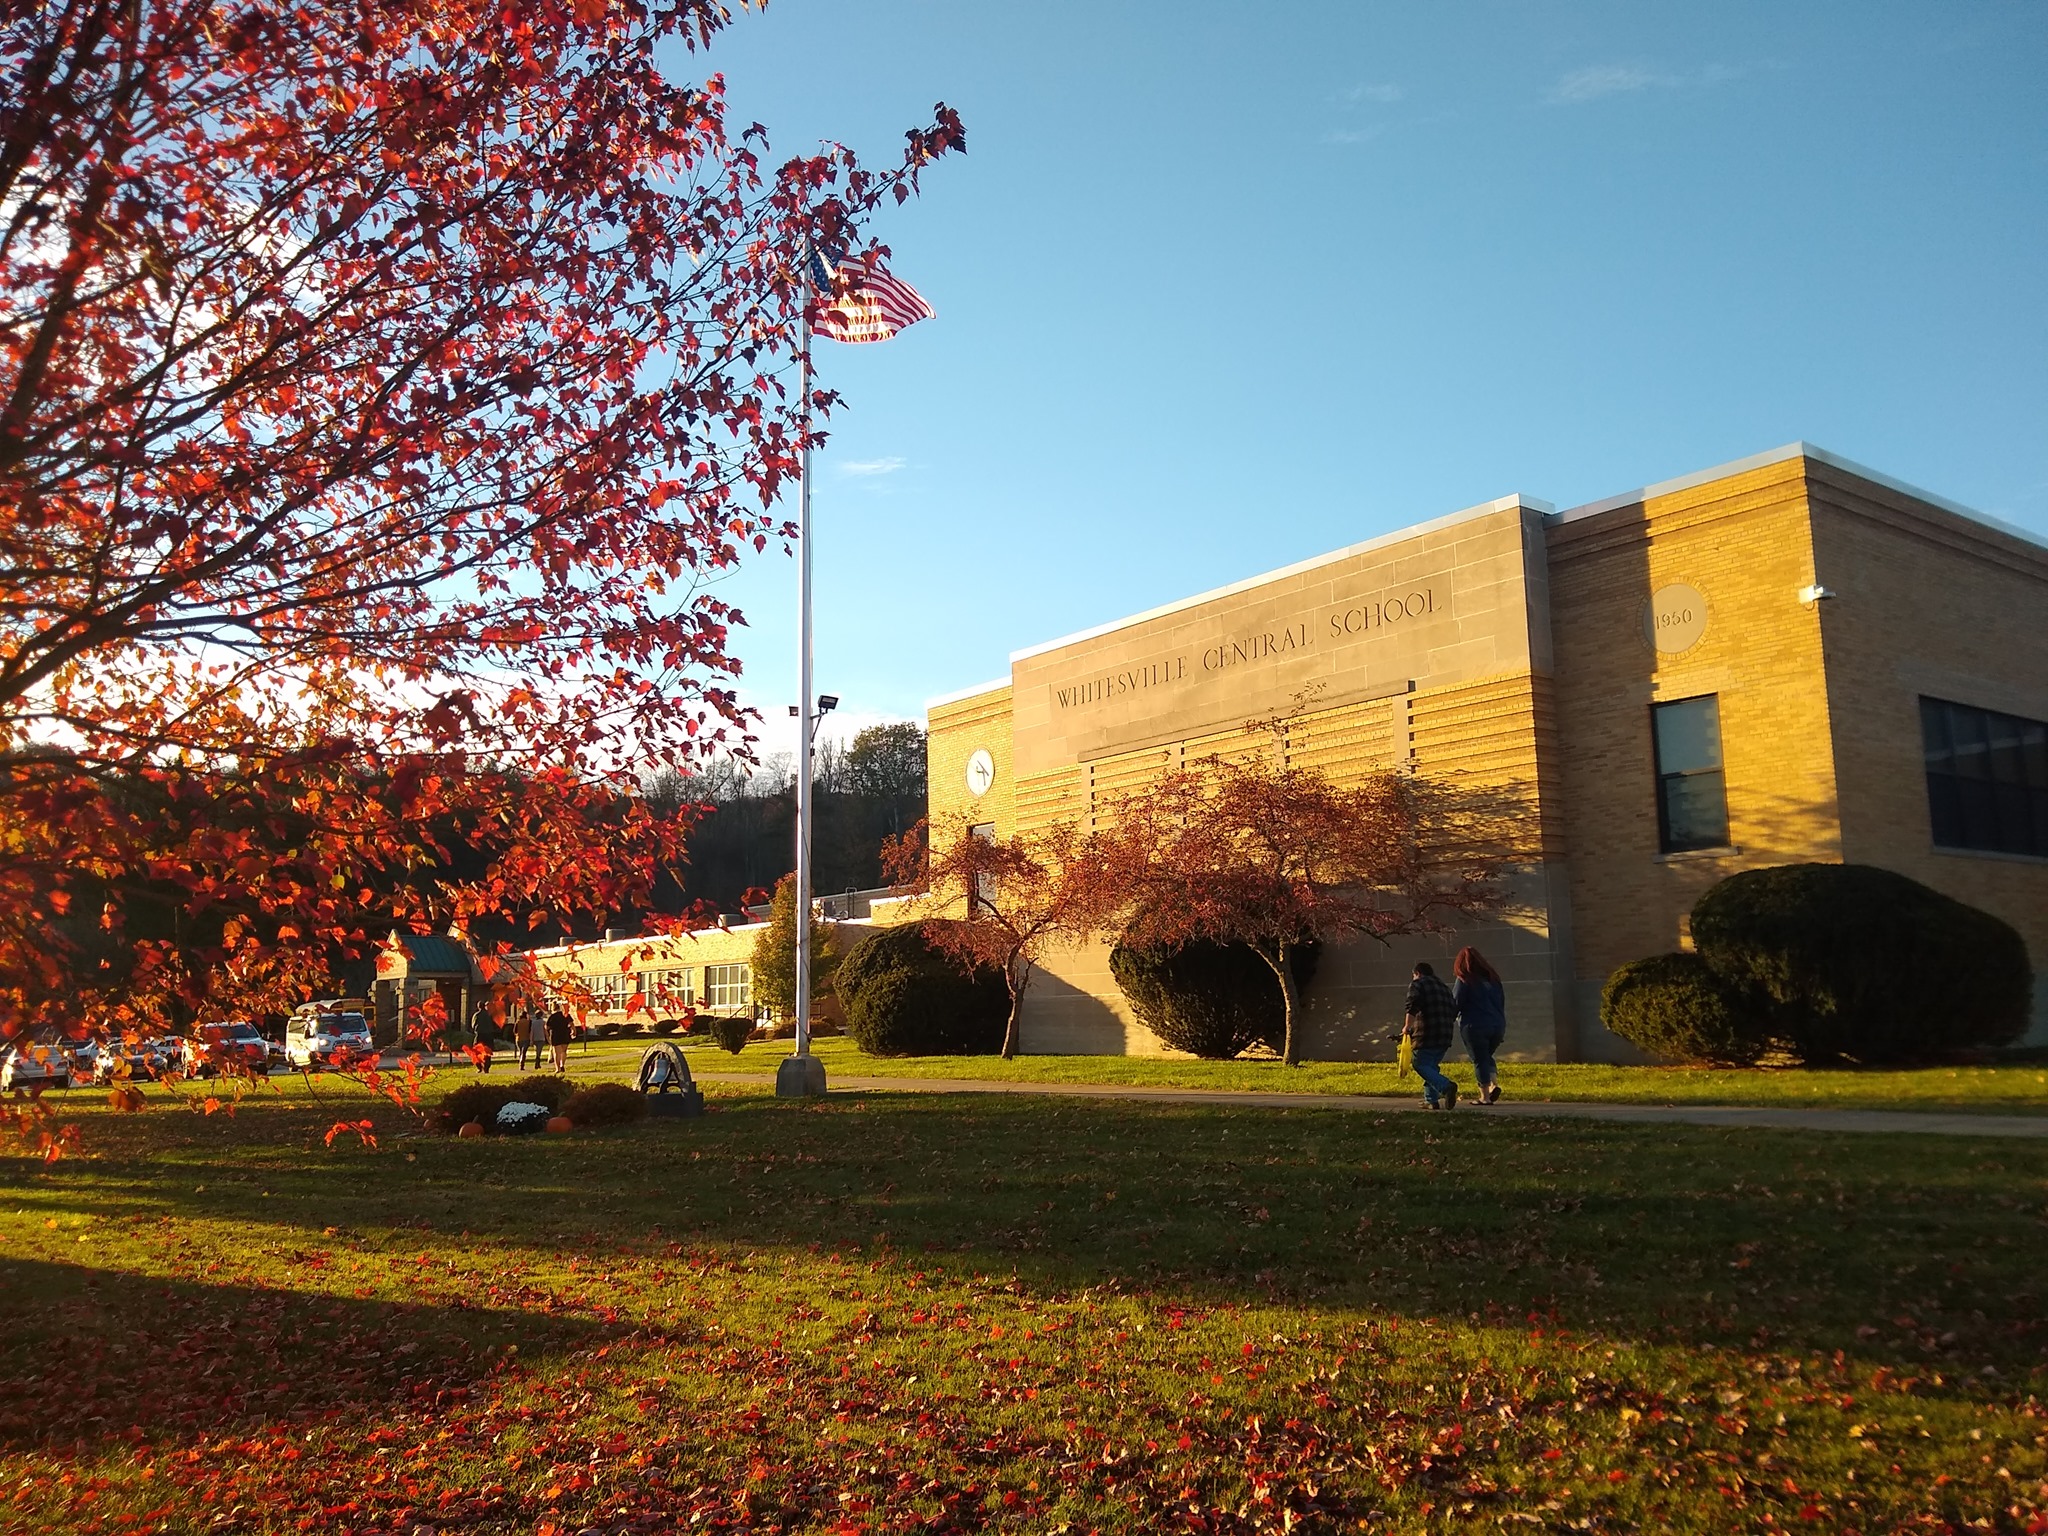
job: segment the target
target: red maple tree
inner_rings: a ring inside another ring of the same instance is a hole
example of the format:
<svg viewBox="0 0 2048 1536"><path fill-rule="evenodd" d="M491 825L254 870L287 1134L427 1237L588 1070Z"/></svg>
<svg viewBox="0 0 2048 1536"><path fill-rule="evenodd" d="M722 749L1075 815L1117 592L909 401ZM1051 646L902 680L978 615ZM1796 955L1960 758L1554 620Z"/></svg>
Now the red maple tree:
<svg viewBox="0 0 2048 1536"><path fill-rule="evenodd" d="M10 8L0 26L0 1029L147 1026L286 1007L388 932L509 911L605 913L643 900L655 864L678 858L690 814L656 816L634 796L634 772L746 746L729 633L742 619L706 583L742 556L791 536L775 505L801 454L803 406L787 385L808 244L861 251L870 213L912 193L922 167L965 142L944 105L884 174L837 147L770 166L763 129L728 125L721 79L673 80L663 66L704 48L729 19L717 0L304 0L77 0ZM479 864L470 879L442 880L454 828Z"/></svg>
<svg viewBox="0 0 2048 1536"><path fill-rule="evenodd" d="M979 832L958 821L935 828L924 822L883 845L883 868L892 882L917 889L929 905L949 910L957 905L966 921L928 925L929 941L969 965L988 965L1002 970L1010 1006L1001 1055L1010 1060L1019 1049L1021 1013L1032 972L1048 948L1084 942L1111 923L1128 904L1129 889L1097 840L1068 821L1006 837Z"/></svg>
<svg viewBox="0 0 2048 1536"><path fill-rule="evenodd" d="M1170 774L1115 806L1116 827L1102 839L1109 870L1130 903L1126 942L1171 948L1197 941L1248 946L1272 969L1284 1003L1284 1061L1291 1066L1301 1061L1300 998L1292 961L1299 946L1361 936L1383 942L1397 935L1444 931L1459 917L1490 911L1500 904L1498 843L1487 835L1497 812L1492 795L1400 772L1381 772L1341 787L1314 769L1289 766L1277 751L1203 760ZM1285 721L1252 721L1245 728L1281 734Z"/></svg>

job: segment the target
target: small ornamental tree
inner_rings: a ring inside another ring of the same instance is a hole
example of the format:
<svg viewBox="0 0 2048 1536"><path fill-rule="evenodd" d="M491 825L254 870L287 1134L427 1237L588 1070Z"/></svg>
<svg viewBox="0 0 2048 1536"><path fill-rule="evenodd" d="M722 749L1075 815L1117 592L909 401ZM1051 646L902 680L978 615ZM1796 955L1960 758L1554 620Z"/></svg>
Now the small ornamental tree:
<svg viewBox="0 0 2048 1536"><path fill-rule="evenodd" d="M1212 759L1174 772L1119 804L1117 828L1103 839L1107 880L1124 890L1135 909L1124 942L1173 948L1195 942L1247 945L1267 964L1281 993L1284 1015L1283 1060L1299 1064L1301 1001L1294 960L1301 946L1363 936L1384 942L1397 935L1443 931L1454 919L1490 910L1497 904L1498 861L1459 835L1470 797L1410 774L1380 773L1355 786L1339 787L1318 772L1252 759Z"/></svg>
<svg viewBox="0 0 2048 1536"><path fill-rule="evenodd" d="M756 1003L768 1007L781 1018L793 1015L796 1005L796 958L797 924L794 874L778 881L771 899L767 927L756 937L751 956L752 994ZM814 999L825 997L841 959L834 924L818 922L814 916L809 923L811 942L811 994Z"/></svg>
<svg viewBox="0 0 2048 1536"><path fill-rule="evenodd" d="M1009 1060L1018 1050L1022 1004L1036 964L1048 948L1082 941L1111 924L1128 902L1100 844L1068 822L1007 838L978 834L962 823L938 827L922 823L884 846L884 866L893 881L918 888L931 908L962 913L964 922L929 925L932 942L969 966L989 965L1001 971L1008 991L1009 1008L1001 1055Z"/></svg>

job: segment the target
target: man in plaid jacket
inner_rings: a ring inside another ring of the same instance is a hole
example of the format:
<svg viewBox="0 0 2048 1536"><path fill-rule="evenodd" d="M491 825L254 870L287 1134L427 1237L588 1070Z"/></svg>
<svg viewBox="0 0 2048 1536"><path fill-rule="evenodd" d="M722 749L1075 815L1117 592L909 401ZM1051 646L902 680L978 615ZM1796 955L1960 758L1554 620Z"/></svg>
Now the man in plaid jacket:
<svg viewBox="0 0 2048 1536"><path fill-rule="evenodd" d="M1413 1068L1424 1084L1425 1102L1430 1109L1452 1109L1457 1101L1457 1087L1441 1070L1441 1061L1453 1042L1457 1012L1452 993L1427 962L1417 962L1405 1002L1403 1031L1413 1042Z"/></svg>

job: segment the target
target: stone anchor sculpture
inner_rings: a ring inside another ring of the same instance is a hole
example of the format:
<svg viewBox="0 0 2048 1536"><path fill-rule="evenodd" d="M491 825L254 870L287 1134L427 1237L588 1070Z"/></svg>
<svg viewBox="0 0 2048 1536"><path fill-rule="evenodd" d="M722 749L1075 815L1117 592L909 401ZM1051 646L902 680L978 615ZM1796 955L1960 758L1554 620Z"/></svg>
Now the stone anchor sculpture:
<svg viewBox="0 0 2048 1536"><path fill-rule="evenodd" d="M679 1118L701 1115L705 1108L702 1092L695 1084L688 1064L681 1049L673 1042L663 1041L645 1050L641 1056L637 1077L637 1087L646 1099L649 1118Z"/></svg>

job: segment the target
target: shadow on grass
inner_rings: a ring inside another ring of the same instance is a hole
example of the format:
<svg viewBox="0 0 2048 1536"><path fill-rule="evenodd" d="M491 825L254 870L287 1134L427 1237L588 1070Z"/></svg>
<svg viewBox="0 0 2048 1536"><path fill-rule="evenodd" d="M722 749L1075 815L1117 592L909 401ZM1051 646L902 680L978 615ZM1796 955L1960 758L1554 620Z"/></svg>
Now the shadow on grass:
<svg viewBox="0 0 2048 1536"><path fill-rule="evenodd" d="M844 1094L806 1106L756 1096L723 1100L702 1120L527 1140L425 1138L374 1154L320 1150L317 1113L284 1107L242 1116L231 1160L206 1145L207 1122L114 1126L98 1159L30 1178L39 1208L108 1217L200 1218L286 1228L415 1229L421 1245L457 1250L472 1233L539 1252L649 1250L676 1241L754 1249L890 1251L914 1266L1005 1275L1048 1294L1094 1285L1143 1290L1195 1307L1252 1299L1581 1331L1623 1343L1847 1354L1950 1390L2010 1391L2045 1378L2040 1275L2048 1146L1534 1120L1107 1102ZM445 1328L433 1306L406 1312L348 1311L356 1332ZM331 1303L266 1300L272 1333L316 1322Z"/></svg>
<svg viewBox="0 0 2048 1536"><path fill-rule="evenodd" d="M537 1363L629 1331L591 1318L477 1307L460 1303L353 1300L258 1286L171 1280L65 1263L0 1258L0 1281L9 1300L10 1324L0 1344L0 1450L209 1435L361 1413L382 1414L399 1407L438 1408L461 1402L506 1359L504 1345L517 1342L521 1362Z"/></svg>

